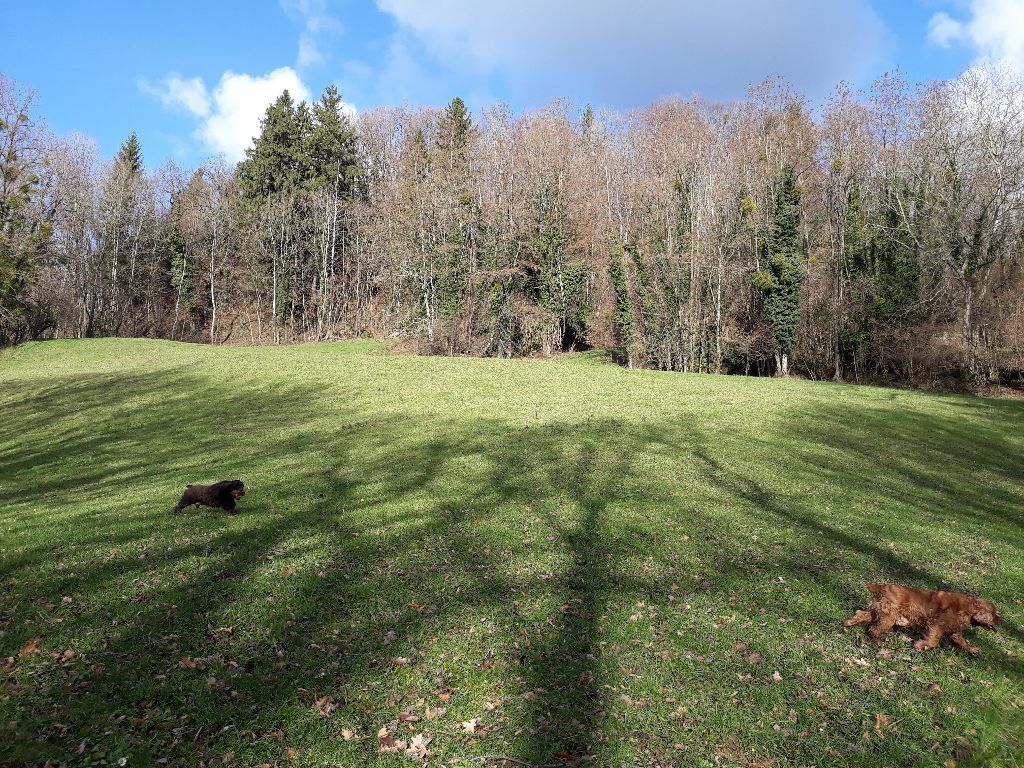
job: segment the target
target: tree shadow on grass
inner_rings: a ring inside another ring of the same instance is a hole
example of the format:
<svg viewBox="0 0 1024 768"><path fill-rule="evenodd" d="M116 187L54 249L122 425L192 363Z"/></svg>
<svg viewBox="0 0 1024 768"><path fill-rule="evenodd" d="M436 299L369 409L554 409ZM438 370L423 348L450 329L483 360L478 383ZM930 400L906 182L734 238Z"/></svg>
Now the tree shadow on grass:
<svg viewBox="0 0 1024 768"><path fill-rule="evenodd" d="M611 420L514 426L500 419L411 419L363 412L301 385L264 393L215 385L194 370L56 381L5 411L12 440L0 450L7 533L0 583L11 600L0 615L0 657L7 657L0 720L19 724L0 733L0 755L16 763L89 759L195 764L232 754L244 764L286 759L311 765L367 763L377 758L377 729L408 738L410 726L435 732L435 750L446 759L490 753L495 740L509 757L541 764L592 757L667 765L676 732L658 734L634 716L630 674L620 668L618 652L648 653L629 633L635 603L656 602L664 623L681 621L669 594L719 612L756 612L767 581L777 577L822 596L812 618L819 632L832 634L866 576L935 585L945 576L909 554L883 546L849 509L830 514L802 486L836 485L839 500L858 494L892 506L892 531L919 513L916 495L968 522L985 541L1008 543L1020 528L1004 499L1020 477L1018 459L995 426L980 444L957 420L886 411L851 425L832 407L796 414L759 449L751 434L709 432L692 416L657 425ZM181 482L218 472L257 479L237 518L202 511L174 519L167 511ZM718 642L689 623L657 645L678 655ZM796 592L770 592L771 608L793 614L807 608ZM965 486L965 455L1003 483ZM699 757L710 759L722 748L722 732L700 731ZM1019 667L986 653L982 669L1019 676ZM781 547L752 541L747 531L785 531ZM1000 595L1021 588L1019 561L1010 564ZM112 388L132 393L128 417L109 402ZM890 447L889 434L908 452L901 462L880 458ZM809 757L816 746L796 747L777 738L775 749ZM686 669L721 687L724 676L689 665ZM426 721L428 707L449 707L448 720ZM480 733L460 732L455 721L481 720ZM684 687L678 671L646 674ZM492 695L502 699L495 715L478 706ZM40 652L20 655L31 637L42 637ZM244 427L225 442L224 418ZM820 548L826 567L808 567ZM358 734L350 743L340 736L343 725ZM992 419L1020 418L1011 408Z"/></svg>

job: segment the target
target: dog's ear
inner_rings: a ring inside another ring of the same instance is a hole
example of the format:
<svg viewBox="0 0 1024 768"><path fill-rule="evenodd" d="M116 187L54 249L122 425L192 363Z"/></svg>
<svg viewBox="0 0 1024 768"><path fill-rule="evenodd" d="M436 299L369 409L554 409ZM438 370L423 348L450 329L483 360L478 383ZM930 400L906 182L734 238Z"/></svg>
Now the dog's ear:
<svg viewBox="0 0 1024 768"><path fill-rule="evenodd" d="M992 618L991 625L997 625L1001 624L1001 618L996 611L994 604L991 601L984 600L980 601L984 604L986 611Z"/></svg>
<svg viewBox="0 0 1024 768"><path fill-rule="evenodd" d="M978 623L990 626L995 626L1001 623L1001 619L996 612L994 604L990 601L979 598L973 598L971 601L971 618Z"/></svg>

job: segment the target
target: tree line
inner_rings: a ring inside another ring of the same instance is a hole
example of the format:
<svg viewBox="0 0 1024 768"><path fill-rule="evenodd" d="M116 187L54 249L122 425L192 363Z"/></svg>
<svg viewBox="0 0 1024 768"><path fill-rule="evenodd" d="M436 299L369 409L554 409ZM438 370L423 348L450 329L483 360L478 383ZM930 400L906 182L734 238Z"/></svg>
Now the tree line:
<svg viewBox="0 0 1024 768"><path fill-rule="evenodd" d="M623 365L677 371L757 374L964 388L1021 384L1024 363L1024 81L1015 71L991 67L969 70L956 79L919 87L887 74L861 94L842 85L817 109L779 80L767 80L736 102L668 99L632 112L576 112L564 101L517 116L498 104L474 118L459 97L443 109L376 108L350 120L333 85L314 104L296 103L286 91L268 108L247 155L235 168L213 159L187 174L171 163L148 172L134 133L111 161L100 163L89 139L50 136L32 115L32 95L0 77L0 344L49 337L146 336L217 343L276 343L354 337L400 338L424 352L512 357L591 348L609 350Z"/></svg>

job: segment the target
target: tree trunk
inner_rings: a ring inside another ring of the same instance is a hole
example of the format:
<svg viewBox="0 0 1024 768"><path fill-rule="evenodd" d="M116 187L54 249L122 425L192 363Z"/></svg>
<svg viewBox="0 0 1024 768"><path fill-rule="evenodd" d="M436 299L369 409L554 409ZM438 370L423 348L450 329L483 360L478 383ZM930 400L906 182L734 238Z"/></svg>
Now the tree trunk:
<svg viewBox="0 0 1024 768"><path fill-rule="evenodd" d="M973 382L979 378L980 367L975 342L973 326L973 314L974 292L973 286L969 278L965 277L963 281L964 289L964 309L962 331L964 350L964 365L970 378Z"/></svg>
<svg viewBox="0 0 1024 768"><path fill-rule="evenodd" d="M784 377L788 376L788 368L789 362L788 353L784 352L779 352L775 354L776 362L776 377Z"/></svg>

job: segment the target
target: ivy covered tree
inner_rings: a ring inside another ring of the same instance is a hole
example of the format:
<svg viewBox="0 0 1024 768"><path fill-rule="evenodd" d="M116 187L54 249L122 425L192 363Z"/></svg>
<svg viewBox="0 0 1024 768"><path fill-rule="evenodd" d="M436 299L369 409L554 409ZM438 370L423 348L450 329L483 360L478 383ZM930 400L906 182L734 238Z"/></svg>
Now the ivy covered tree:
<svg viewBox="0 0 1024 768"><path fill-rule="evenodd" d="M39 207L41 156L34 140L34 128L29 112L33 96L17 92L13 83L0 76L0 344L19 340L32 322L35 309L29 297L29 290L36 277L40 262L48 246L52 232L52 225L42 217Z"/></svg>
<svg viewBox="0 0 1024 768"><path fill-rule="evenodd" d="M463 100L455 96L438 119L431 166L433 187L436 199L445 201L436 211L435 226L436 236L430 260L433 298L438 316L450 326L445 343L453 350L455 320L473 300L467 295L471 276L477 269L478 254L474 237L477 211L470 189L470 147L476 128Z"/></svg>
<svg viewBox="0 0 1024 768"><path fill-rule="evenodd" d="M570 240L562 204L557 194L550 194L548 199L542 202L537 230L531 241L533 297L539 306L553 314L558 326L558 341L564 350L584 342L590 321L591 311L588 293L590 270L587 264L571 257L568 251Z"/></svg>
<svg viewBox="0 0 1024 768"><path fill-rule="evenodd" d="M753 275L754 282L764 295L764 313L774 339L777 376L788 376L790 354L795 346L800 317L800 287L806 275L801 262L800 207L800 193L792 166L785 166L778 181L770 224L765 246L768 269L757 272Z"/></svg>
<svg viewBox="0 0 1024 768"><path fill-rule="evenodd" d="M609 271L614 293L614 304L613 323L615 328L619 350L624 362L629 368L633 368L634 323L633 312L623 251L612 254Z"/></svg>

